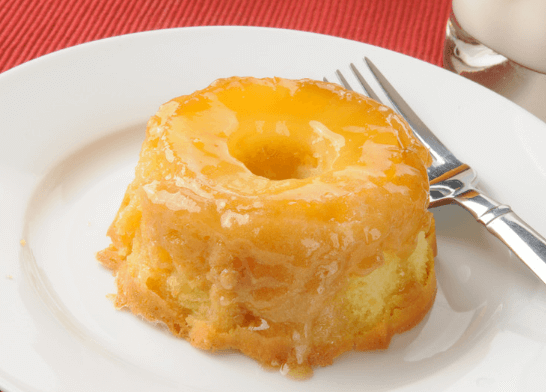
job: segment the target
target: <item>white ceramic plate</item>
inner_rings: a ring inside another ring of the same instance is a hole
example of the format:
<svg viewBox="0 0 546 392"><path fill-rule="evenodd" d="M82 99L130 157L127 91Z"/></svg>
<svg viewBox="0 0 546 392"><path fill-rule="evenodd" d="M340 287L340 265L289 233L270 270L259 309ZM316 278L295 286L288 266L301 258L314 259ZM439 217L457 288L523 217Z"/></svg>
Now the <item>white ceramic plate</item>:
<svg viewBox="0 0 546 392"><path fill-rule="evenodd" d="M262 370L256 362L236 353L211 354L196 349L164 331L112 306L106 295L115 291L112 275L95 261L94 253L110 243L105 235L133 173L147 120L163 101L204 87L217 78L238 75L323 78L339 67L348 75L350 62L361 64L363 55L372 58L420 115L456 154L479 170L482 187L494 197L510 205L539 232L546 233L546 211L542 205L546 189L546 125L508 101L483 88L439 68L399 54L353 41L307 33L272 29L232 27L205 27L148 32L103 40L60 51L28 63L0 75L0 387L6 391L255 391L478 390L542 390L546 382L546 291L537 278L466 213L454 206L435 210L438 228L439 254L437 261L439 292L431 313L415 330L395 338L389 351L344 354L329 367L316 369L314 377L304 382L292 381L275 372Z"/></svg>

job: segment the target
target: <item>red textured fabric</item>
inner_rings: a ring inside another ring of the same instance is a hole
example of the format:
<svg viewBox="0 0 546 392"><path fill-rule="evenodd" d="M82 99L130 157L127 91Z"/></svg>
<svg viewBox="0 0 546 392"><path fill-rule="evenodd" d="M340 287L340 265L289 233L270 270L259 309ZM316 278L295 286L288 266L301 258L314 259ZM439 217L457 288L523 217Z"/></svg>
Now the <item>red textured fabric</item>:
<svg viewBox="0 0 546 392"><path fill-rule="evenodd" d="M238 0L0 0L0 72L32 59L63 48L98 39L135 32L176 27L214 25L240 25L278 27L321 33L355 40L397 51L440 66L446 23L450 8L451 0Z"/></svg>

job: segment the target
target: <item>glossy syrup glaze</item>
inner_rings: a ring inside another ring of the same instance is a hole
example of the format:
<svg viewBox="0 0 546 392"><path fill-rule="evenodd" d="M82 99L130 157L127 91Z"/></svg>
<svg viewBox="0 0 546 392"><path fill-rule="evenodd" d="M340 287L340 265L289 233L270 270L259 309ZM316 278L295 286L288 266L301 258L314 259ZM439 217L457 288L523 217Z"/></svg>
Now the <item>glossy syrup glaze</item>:
<svg viewBox="0 0 546 392"><path fill-rule="evenodd" d="M419 233L426 233L425 247L433 244L432 216L428 211L428 179L426 169L431 159L426 149L413 137L407 125L392 110L372 100L332 84L307 80L232 78L219 80L204 90L169 101L150 119L134 182L129 187L123 204L109 232L114 244L98 258L118 272L118 306L126 306L148 318L165 322L174 333L187 338L196 346L207 349L237 348L265 364L300 377L310 372L310 366L328 364L333 357L357 344L354 336L373 329L383 321L383 315L367 317L365 325L355 325L344 296L354 278L365 277L394 260L405 260L416 251ZM393 273L398 281L391 291L399 295L413 290L412 269L400 261ZM419 283L430 292L430 271Z"/></svg>

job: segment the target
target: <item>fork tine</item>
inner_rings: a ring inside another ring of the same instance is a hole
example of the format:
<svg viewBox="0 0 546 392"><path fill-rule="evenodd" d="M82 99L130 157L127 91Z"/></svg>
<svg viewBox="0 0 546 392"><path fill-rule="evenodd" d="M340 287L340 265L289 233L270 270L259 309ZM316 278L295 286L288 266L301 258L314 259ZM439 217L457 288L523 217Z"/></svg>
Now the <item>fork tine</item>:
<svg viewBox="0 0 546 392"><path fill-rule="evenodd" d="M391 102L393 106L408 123L416 136L430 151L436 162L445 162L447 160L452 162L458 166L463 165L432 132L420 118L411 108L408 104L373 63L366 56L364 59L375 78Z"/></svg>
<svg viewBox="0 0 546 392"><path fill-rule="evenodd" d="M420 138L425 137L429 139L433 139L443 146L439 141L400 95L369 58L365 57L364 59L372 73L387 96L394 106L395 109L406 119L413 129L418 129L417 133Z"/></svg>
<svg viewBox="0 0 546 392"><path fill-rule="evenodd" d="M350 66L351 69L359 81L362 86L369 97L381 103L381 99L379 97L372 88L366 81L362 75L358 70L352 62Z"/></svg>
<svg viewBox="0 0 546 392"><path fill-rule="evenodd" d="M336 74L344 87L348 90L353 90L343 75L340 71L341 70L336 70Z"/></svg>
<svg viewBox="0 0 546 392"><path fill-rule="evenodd" d="M323 77L323 81L325 82L329 82L327 78L325 77Z"/></svg>

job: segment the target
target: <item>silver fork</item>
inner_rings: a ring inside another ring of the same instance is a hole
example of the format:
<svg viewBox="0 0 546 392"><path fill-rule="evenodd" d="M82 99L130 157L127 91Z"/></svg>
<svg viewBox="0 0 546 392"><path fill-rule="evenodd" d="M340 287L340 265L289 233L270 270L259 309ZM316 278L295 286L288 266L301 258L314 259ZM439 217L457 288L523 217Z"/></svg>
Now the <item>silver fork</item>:
<svg viewBox="0 0 546 392"><path fill-rule="evenodd" d="M513 212L509 206L501 204L487 196L475 186L477 182L477 174L471 167L457 159L449 150L426 126L372 62L366 57L365 63L391 102L394 109L408 122L417 138L428 148L433 158L433 163L428 170L430 185L430 207L434 207L447 204L458 204L468 211L493 234L509 247L542 281L546 284L546 240ZM355 65L351 64L351 69L369 97L381 102L380 98L366 81ZM336 74L344 87L353 90L341 72L337 69Z"/></svg>

